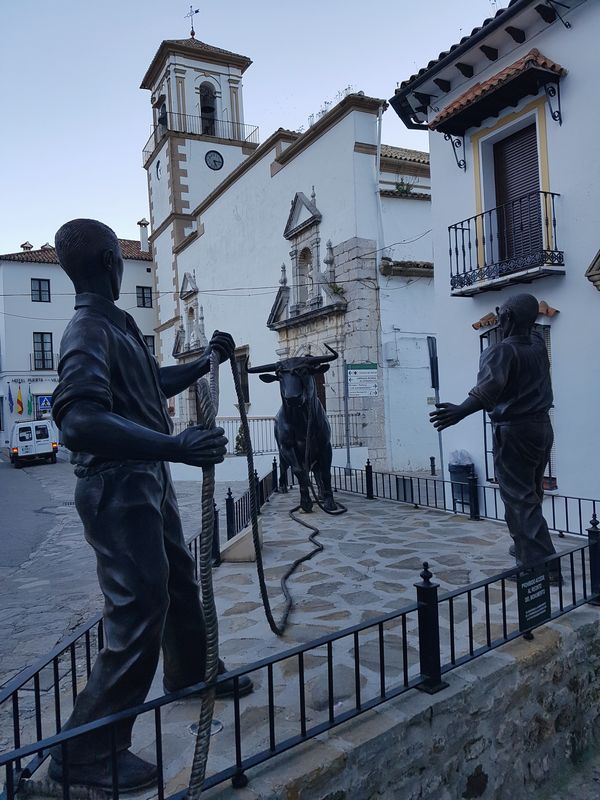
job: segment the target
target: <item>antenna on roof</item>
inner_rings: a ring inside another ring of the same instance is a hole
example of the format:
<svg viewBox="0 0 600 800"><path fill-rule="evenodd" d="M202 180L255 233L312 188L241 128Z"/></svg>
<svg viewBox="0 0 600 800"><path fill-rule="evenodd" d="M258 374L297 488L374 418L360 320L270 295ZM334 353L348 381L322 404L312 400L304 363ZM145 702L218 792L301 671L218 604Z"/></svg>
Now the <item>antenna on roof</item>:
<svg viewBox="0 0 600 800"><path fill-rule="evenodd" d="M184 18L190 18L191 31L190 32L191 38L195 38L195 33L193 25L193 18L195 14L199 13L199 9L194 10L192 5L190 5L190 9L188 14L184 15Z"/></svg>

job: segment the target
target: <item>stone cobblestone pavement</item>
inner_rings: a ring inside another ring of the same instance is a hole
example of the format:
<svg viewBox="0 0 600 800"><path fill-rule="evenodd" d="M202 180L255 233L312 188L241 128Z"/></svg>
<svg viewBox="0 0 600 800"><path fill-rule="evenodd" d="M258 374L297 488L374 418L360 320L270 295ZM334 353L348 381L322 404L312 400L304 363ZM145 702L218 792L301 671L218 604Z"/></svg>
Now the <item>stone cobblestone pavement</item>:
<svg viewBox="0 0 600 800"><path fill-rule="evenodd" d="M423 560L427 560L443 592L474 582L512 566L507 551L510 540L504 525L383 501L368 501L358 496L342 495L349 513L334 518L317 511L309 520L320 526L324 551L302 566L289 583L295 602L286 634L280 640L271 633L263 616L254 564L223 564L214 572L220 632L220 652L231 669L412 603ZM83 539L75 510L70 504L74 483L68 467L59 472L38 471L35 476L50 489L56 504L48 510L53 524L44 543L1 589L0 626L2 680L50 649L64 633L100 607L92 553ZM276 619L281 612L282 599L278 581L289 563L311 549L306 530L290 519L286 511L297 502L296 492L273 497L263 511L265 572ZM194 740L189 727L198 717L199 700L175 702L163 711L163 745L169 792L186 785ZM297 658L288 658L273 669L277 738L299 733L299 667ZM418 672L414 613L406 618L406 648L399 622L385 624L385 676L388 687L402 680L405 660L411 675ZM255 692L241 701L241 726L244 746L253 752L268 744L266 675L264 670L254 674ZM304 656L304 681L308 726L327 718L326 647ZM355 701L354 640L351 636L333 645L335 669L334 696L337 710L351 708ZM362 697L372 696L379 688L379 645L376 628L359 637ZM233 748L232 703L217 703L215 714L224 727L212 740L209 773L230 765ZM179 482L177 489L186 536L196 533L199 485ZM455 601L454 614L458 658L465 650L468 634L467 599ZM135 727L135 750L154 759L153 721L141 719ZM474 646L485 642L486 629L483 591L472 594ZM491 636L499 632L501 591L494 585L489 591ZM449 657L449 604L441 607L443 658ZM507 616L515 618L515 586L506 584ZM150 697L162 695L161 678L158 673ZM554 539L560 548L573 545L574 539ZM68 713L69 699L66 690L63 696L63 712ZM227 487L220 485L218 503L222 502ZM31 711L23 704L24 726ZM0 735L4 749L9 731ZM236 496L244 487L233 487Z"/></svg>

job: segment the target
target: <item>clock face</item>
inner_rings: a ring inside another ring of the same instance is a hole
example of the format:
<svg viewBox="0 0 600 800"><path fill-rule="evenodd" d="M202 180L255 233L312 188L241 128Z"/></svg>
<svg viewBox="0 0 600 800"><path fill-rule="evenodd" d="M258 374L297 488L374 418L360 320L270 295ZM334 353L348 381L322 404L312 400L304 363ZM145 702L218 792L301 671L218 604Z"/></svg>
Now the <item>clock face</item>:
<svg viewBox="0 0 600 800"><path fill-rule="evenodd" d="M213 170L220 170L223 166L224 162L223 157L217 150L211 150L206 153L205 157L205 161L208 167Z"/></svg>

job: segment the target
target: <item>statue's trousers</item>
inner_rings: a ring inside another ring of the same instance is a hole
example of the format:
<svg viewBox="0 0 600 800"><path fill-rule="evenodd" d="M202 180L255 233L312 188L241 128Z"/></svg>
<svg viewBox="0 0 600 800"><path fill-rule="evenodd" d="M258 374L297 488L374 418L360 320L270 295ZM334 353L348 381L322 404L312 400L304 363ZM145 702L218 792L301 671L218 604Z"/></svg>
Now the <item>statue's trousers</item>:
<svg viewBox="0 0 600 800"><path fill-rule="evenodd" d="M165 684L174 690L203 680L205 664L205 627L192 558L185 543L175 495L168 466L161 462L128 462L78 478L75 495L76 506L84 526L86 539L95 550L99 583L105 598L104 617L104 648L98 656L87 684L78 696L71 716L62 729L72 728L141 703L145 700L154 676L162 645ZM69 743L68 756L71 763L90 763L110 754L110 731L106 729L85 736ZM132 719L119 724L116 730L116 750L126 750L131 744ZM53 755L60 760L59 748Z"/></svg>

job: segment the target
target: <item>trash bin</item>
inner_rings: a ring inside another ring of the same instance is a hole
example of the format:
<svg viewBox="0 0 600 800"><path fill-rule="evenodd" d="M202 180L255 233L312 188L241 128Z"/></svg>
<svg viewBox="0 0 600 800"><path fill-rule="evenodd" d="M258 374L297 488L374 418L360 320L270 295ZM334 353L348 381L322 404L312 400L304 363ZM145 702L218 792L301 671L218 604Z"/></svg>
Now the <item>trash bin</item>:
<svg viewBox="0 0 600 800"><path fill-rule="evenodd" d="M473 516L478 516L479 512L478 507L478 499L476 495L472 498L470 489L469 480L475 477L474 463L466 464L449 464L449 469L452 493L453 509L454 513L469 513ZM471 508L471 501L473 501L475 508Z"/></svg>

